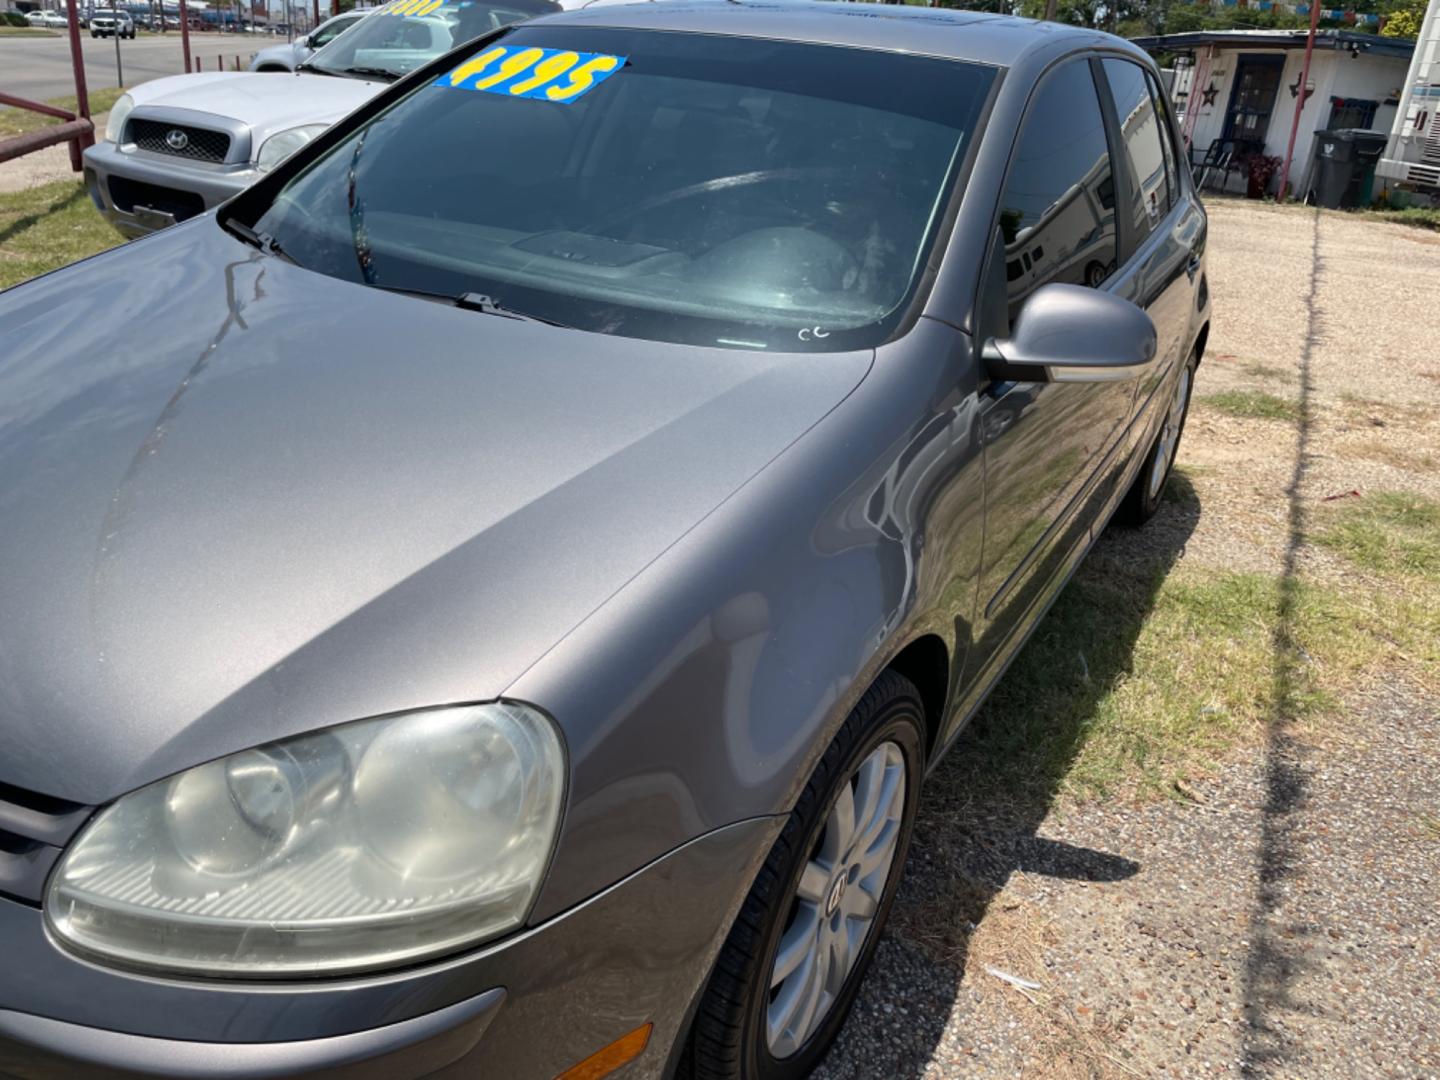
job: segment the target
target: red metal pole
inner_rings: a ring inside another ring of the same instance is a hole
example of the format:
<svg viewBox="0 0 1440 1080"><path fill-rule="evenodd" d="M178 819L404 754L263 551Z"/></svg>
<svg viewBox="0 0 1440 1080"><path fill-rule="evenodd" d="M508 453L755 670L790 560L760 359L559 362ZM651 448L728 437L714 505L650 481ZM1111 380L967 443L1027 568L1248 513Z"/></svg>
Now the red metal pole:
<svg viewBox="0 0 1440 1080"><path fill-rule="evenodd" d="M1318 0L1310 0L1310 24L1298 87L1297 102L1284 160L1282 167L1276 201L1280 204L1284 202L1294 150L1302 113L1308 97L1308 76L1318 25L1320 8Z"/></svg>
<svg viewBox="0 0 1440 1080"><path fill-rule="evenodd" d="M77 103L77 116L90 124L89 129L82 132L70 145L71 166L78 172L82 168L80 156L84 149L94 145L95 140L89 107L82 48L80 42L77 0L67 0L68 32Z"/></svg>
<svg viewBox="0 0 1440 1080"><path fill-rule="evenodd" d="M190 73L192 69L187 6L186 0L179 0L179 6L184 64L185 73Z"/></svg>
<svg viewBox="0 0 1440 1080"><path fill-rule="evenodd" d="M314 0L314 22L311 29L318 27L320 23L320 13L319 0Z"/></svg>

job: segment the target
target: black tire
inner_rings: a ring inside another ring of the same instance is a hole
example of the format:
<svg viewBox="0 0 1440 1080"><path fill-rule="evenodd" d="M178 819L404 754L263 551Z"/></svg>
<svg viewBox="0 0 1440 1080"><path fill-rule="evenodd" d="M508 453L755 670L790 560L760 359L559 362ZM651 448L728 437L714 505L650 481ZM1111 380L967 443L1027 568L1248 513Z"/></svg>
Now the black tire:
<svg viewBox="0 0 1440 1080"><path fill-rule="evenodd" d="M1166 426L1162 421L1162 427L1146 450L1144 463L1116 512L1115 520L1126 527L1137 528L1142 526L1154 516L1164 498L1164 492L1178 456L1178 449L1188 415L1190 400L1193 395L1194 376L1198 365L1198 357L1192 353L1182 374L1183 381L1171 392L1177 395L1181 384L1185 387L1185 399L1181 408L1172 451L1162 463L1158 450L1166 434ZM1166 409L1172 408L1175 398L1171 396ZM1163 474L1156 483L1156 472L1161 469Z"/></svg>
<svg viewBox="0 0 1440 1080"><path fill-rule="evenodd" d="M796 1080L809 1075L831 1046L847 1016L880 938L902 874L915 816L923 770L924 714L920 695L911 682L896 673L885 672L851 712L809 780L756 879L721 950L694 1019L686 1054L693 1080ZM796 904L801 873L821 839L828 816L843 784L848 784L862 762L886 741L899 745L906 766L904 804L896 850L874 919L853 966L821 1023L796 1052L779 1060L772 1056L766 1034L766 1009L770 1000L769 979L778 945Z"/></svg>

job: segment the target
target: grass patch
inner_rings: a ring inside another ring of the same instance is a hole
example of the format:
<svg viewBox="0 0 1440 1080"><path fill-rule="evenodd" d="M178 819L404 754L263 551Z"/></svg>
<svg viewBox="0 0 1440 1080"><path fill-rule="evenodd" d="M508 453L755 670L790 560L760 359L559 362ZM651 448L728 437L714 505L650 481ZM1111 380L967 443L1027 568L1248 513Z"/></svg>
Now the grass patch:
<svg viewBox="0 0 1440 1080"><path fill-rule="evenodd" d="M1271 718L1283 715L1287 722L1317 723L1334 714L1345 692L1399 664L1431 684L1440 670L1440 595L1411 600L1367 591L1355 593L1257 574L1186 571L1139 573L1091 555L996 690L972 729L964 783L968 791L1047 802L1056 790L1081 799L1121 794L1172 795L1195 776L1212 774L1235 746L1258 741Z"/></svg>
<svg viewBox="0 0 1440 1080"><path fill-rule="evenodd" d="M60 119L31 111L13 108L0 109L0 138L6 138L36 130L47 126L62 123ZM108 111L124 90L120 88L109 88L90 91L88 95L91 115L96 116ZM45 103L57 108L64 109L73 113L78 109L77 99L72 95L50 99Z"/></svg>
<svg viewBox="0 0 1440 1080"><path fill-rule="evenodd" d="M39 27L28 27L0 26L0 36L29 37L55 37L60 36L56 31Z"/></svg>
<svg viewBox="0 0 1440 1080"><path fill-rule="evenodd" d="M1325 524L1313 537L1316 543L1336 551L1356 565L1381 574L1417 575L1427 579L1440 581L1440 503L1415 494L1400 492L1377 492L1334 509Z"/></svg>
<svg viewBox="0 0 1440 1080"><path fill-rule="evenodd" d="M1402 209L1372 210L1361 212L1367 218L1433 231L1440 231L1440 209L1434 208L1411 207Z"/></svg>
<svg viewBox="0 0 1440 1080"><path fill-rule="evenodd" d="M1395 468L1418 472L1428 472L1440 469L1440 459L1428 451L1411 451L1384 441L1370 440L1355 443L1349 447L1350 452L1364 458L1390 465Z"/></svg>
<svg viewBox="0 0 1440 1080"><path fill-rule="evenodd" d="M81 182L73 180L61 180L16 193L0 194L0 290L120 244L121 238L95 210Z"/></svg>
<svg viewBox="0 0 1440 1080"><path fill-rule="evenodd" d="M1273 380L1287 382L1293 381L1295 376L1293 371L1278 366L1255 362L1248 362L1241 366L1241 371L1252 378L1266 380Z"/></svg>
<svg viewBox="0 0 1440 1080"><path fill-rule="evenodd" d="M1295 422L1299 420L1299 408L1295 401L1264 392L1241 390L1230 390L1209 395L1200 399L1205 405L1231 416L1243 418L1259 418Z"/></svg>

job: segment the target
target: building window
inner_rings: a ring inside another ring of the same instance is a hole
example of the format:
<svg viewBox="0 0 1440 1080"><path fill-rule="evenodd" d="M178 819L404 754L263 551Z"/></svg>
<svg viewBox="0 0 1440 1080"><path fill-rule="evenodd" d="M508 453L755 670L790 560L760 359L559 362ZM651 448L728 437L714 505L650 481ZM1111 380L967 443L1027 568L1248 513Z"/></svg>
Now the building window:
<svg viewBox="0 0 1440 1080"><path fill-rule="evenodd" d="M1353 98L1331 97L1332 109L1326 129L1330 131L1355 128L1368 130L1372 127L1379 102L1372 100Z"/></svg>

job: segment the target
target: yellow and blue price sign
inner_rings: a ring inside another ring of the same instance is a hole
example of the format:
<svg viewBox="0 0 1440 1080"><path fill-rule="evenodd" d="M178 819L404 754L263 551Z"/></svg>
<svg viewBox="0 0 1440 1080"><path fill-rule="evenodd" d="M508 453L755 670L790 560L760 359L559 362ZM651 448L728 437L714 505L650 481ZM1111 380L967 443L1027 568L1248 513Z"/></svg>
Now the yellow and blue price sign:
<svg viewBox="0 0 1440 1080"><path fill-rule="evenodd" d="M382 13L387 15L410 16L423 16L431 14L443 7L447 0L398 0L384 8Z"/></svg>
<svg viewBox="0 0 1440 1080"><path fill-rule="evenodd" d="M576 100L624 66L626 57L536 47L496 46L482 52L436 80L435 86L490 92L510 97L534 99L565 103Z"/></svg>

